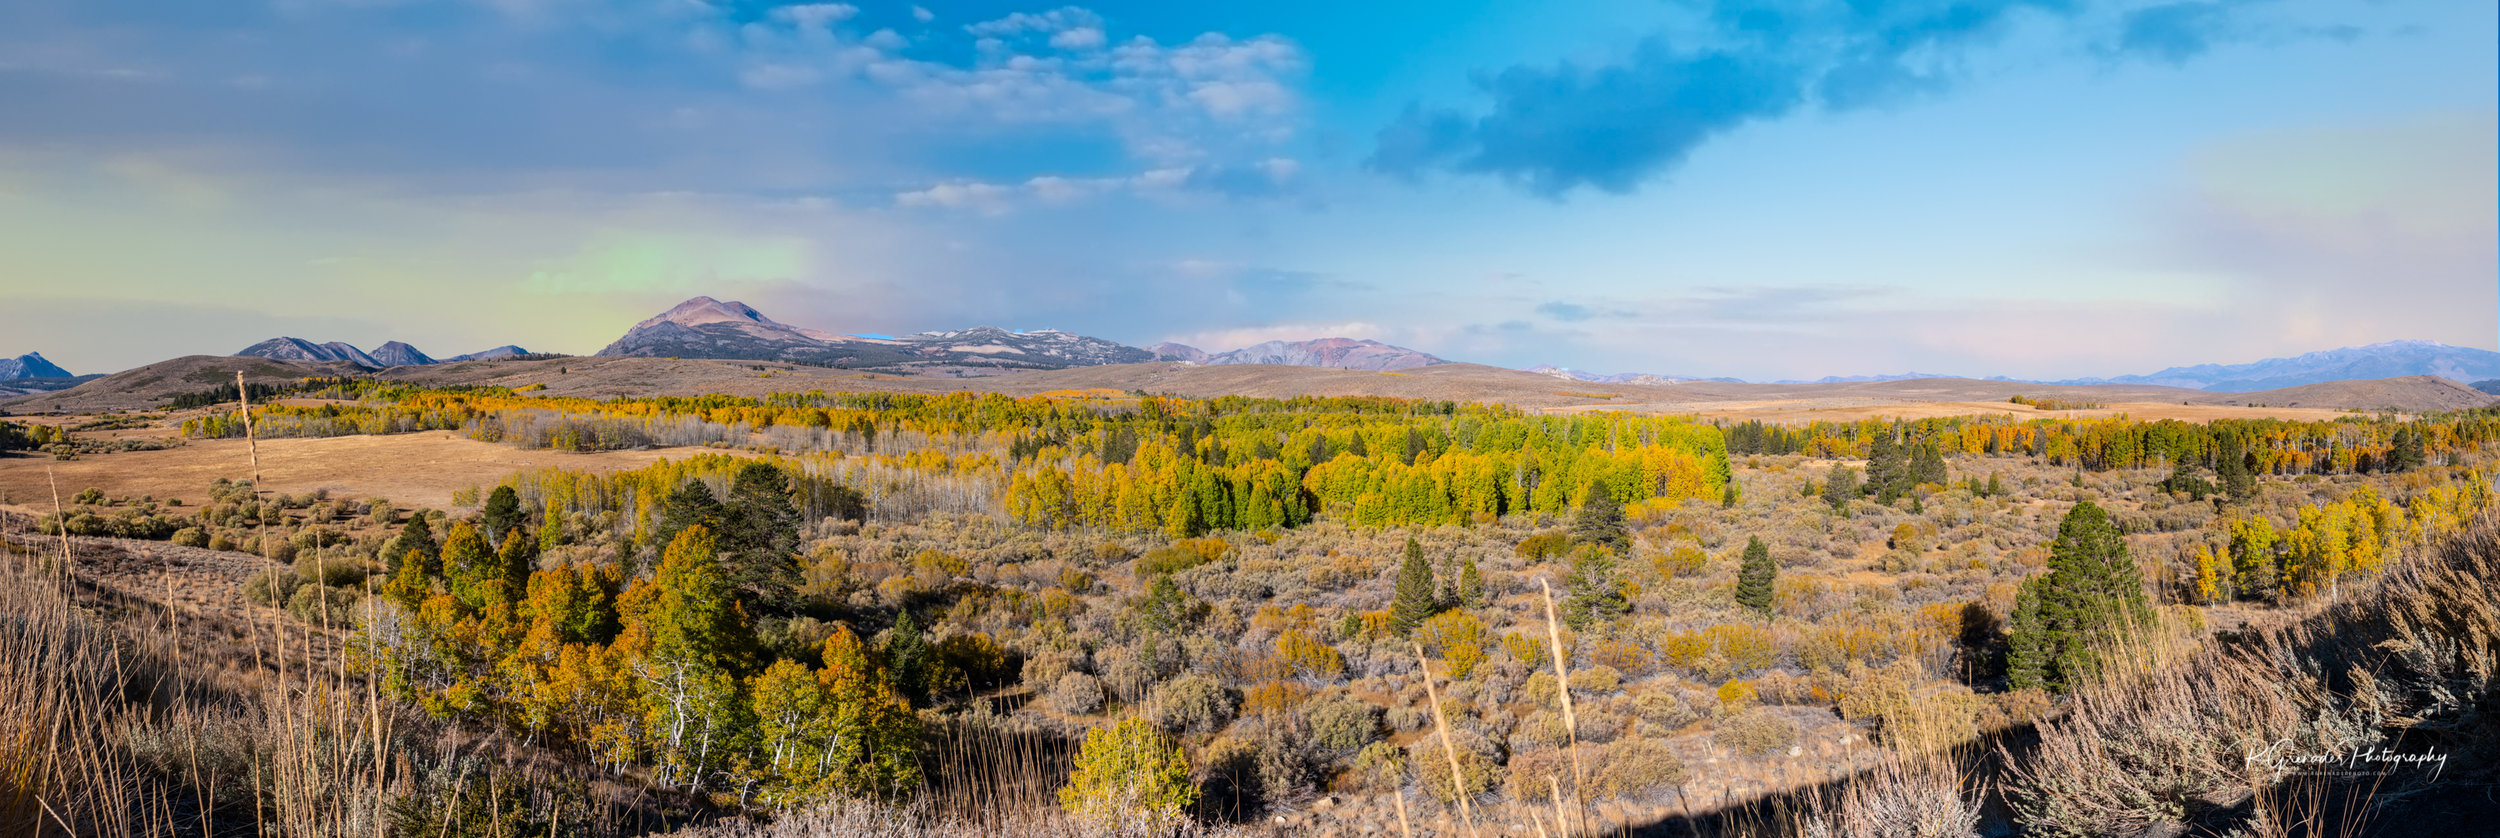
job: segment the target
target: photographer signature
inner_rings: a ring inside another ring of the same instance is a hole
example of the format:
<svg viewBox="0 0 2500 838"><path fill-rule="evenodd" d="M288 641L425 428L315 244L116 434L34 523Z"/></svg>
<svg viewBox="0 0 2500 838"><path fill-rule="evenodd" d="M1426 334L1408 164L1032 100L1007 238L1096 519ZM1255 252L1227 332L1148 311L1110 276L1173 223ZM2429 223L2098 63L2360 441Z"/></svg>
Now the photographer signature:
<svg viewBox="0 0 2500 838"><path fill-rule="evenodd" d="M2353 772L2383 772L2399 768L2428 768L2434 781L2444 772L2450 755L2435 752L2402 753L2371 746L2341 757L2325 752L2304 752L2289 737L2269 743L2243 740L2242 747L2247 765L2269 770L2278 777L2298 771L2315 771L2337 768Z"/></svg>

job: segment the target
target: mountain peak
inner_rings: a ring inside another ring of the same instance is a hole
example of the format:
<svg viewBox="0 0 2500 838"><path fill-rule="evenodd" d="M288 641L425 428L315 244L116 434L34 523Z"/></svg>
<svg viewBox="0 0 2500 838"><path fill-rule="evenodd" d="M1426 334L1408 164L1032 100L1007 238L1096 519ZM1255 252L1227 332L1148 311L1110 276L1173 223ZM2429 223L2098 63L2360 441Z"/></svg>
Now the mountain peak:
<svg viewBox="0 0 2500 838"><path fill-rule="evenodd" d="M683 302L659 315L645 320L633 327L633 331L640 331L665 322L691 327L715 323L749 323L785 331L789 328L766 317L757 310L742 302L717 300L708 296L697 296Z"/></svg>
<svg viewBox="0 0 2500 838"><path fill-rule="evenodd" d="M27 378L71 378L72 374L42 357L39 352L30 352L13 359L0 359L0 380L9 380Z"/></svg>
<svg viewBox="0 0 2500 838"><path fill-rule="evenodd" d="M382 345L369 354L375 360L386 366L409 366L434 364L438 361L406 343L394 340Z"/></svg>
<svg viewBox="0 0 2500 838"><path fill-rule="evenodd" d="M930 372L954 375L1148 361L1149 353L1113 342L1055 330L1020 332L992 326L919 332L899 338L847 335L777 323L745 304L698 296L639 324L598 354L604 356L670 357L784 361L851 368Z"/></svg>
<svg viewBox="0 0 2500 838"><path fill-rule="evenodd" d="M1174 360L1207 365L1267 364L1381 371L1399 370L1448 363L1443 359L1418 351L1366 339L1329 337L1298 341L1272 340L1225 352L1209 353L1188 345L1169 342L1157 345L1150 350L1158 360Z"/></svg>

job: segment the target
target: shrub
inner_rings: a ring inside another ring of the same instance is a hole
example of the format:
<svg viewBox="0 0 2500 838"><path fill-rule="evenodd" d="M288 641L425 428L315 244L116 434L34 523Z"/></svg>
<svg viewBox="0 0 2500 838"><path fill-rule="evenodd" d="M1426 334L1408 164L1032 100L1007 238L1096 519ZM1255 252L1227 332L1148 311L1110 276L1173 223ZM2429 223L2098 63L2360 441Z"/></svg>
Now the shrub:
<svg viewBox="0 0 2500 838"><path fill-rule="evenodd" d="M1572 689L1581 693L1601 694L1613 692L1620 687L1622 676L1619 671L1609 666L1600 665L1575 670L1571 672L1569 682Z"/></svg>
<svg viewBox="0 0 2500 838"><path fill-rule="evenodd" d="M1679 729L1699 720L1701 714L1669 690L1659 689L1641 693L1632 699L1633 713L1642 720L1669 730Z"/></svg>
<svg viewBox="0 0 2500 838"><path fill-rule="evenodd" d="M1068 715L1082 715L1091 714L1103 706L1105 699L1104 691L1100 683L1094 676L1079 672L1069 672L1059 678L1044 698L1051 708Z"/></svg>
<svg viewBox="0 0 2500 838"><path fill-rule="evenodd" d="M325 555L309 553L300 554L294 563L294 570L297 576L311 583L337 588L360 585L369 573L366 567L360 560L332 554Z"/></svg>
<svg viewBox="0 0 2500 838"><path fill-rule="evenodd" d="M1471 799L1490 793L1495 789L1499 768L1488 753L1490 745L1462 730L1452 730L1459 766L1457 781L1454 785L1448 756L1444 752L1438 736L1426 736L1408 747L1407 762L1416 783L1422 786L1438 801L1453 805L1462 792Z"/></svg>
<svg viewBox="0 0 2500 838"><path fill-rule="evenodd" d="M363 596L355 590L324 586L319 584L303 584L296 589L287 604L288 611L300 620L311 623L342 627L355 626Z"/></svg>
<svg viewBox="0 0 2500 838"><path fill-rule="evenodd" d="M1229 690L1207 676L1188 673L1156 687L1152 700L1154 717L1165 729L1180 733L1212 733L1229 724L1235 714L1236 702Z"/></svg>
<svg viewBox="0 0 2500 838"><path fill-rule="evenodd" d="M1357 790L1384 792L1404 785L1406 781L1406 751L1384 740L1366 745L1356 754L1344 776L1348 785Z"/></svg>
<svg viewBox="0 0 2500 838"><path fill-rule="evenodd" d="M1774 711L1763 708L1756 708L1722 720L1714 734L1714 741L1741 755L1757 755L1785 749L1795 744L1797 733L1795 724Z"/></svg>
<svg viewBox="0 0 2500 838"><path fill-rule="evenodd" d="M1664 742L1649 739L1627 738L1607 744L1595 762L1596 774L1593 791L1601 798L1624 798L1640 796L1662 787L1680 784L1687 779L1687 768Z"/></svg>
<svg viewBox="0 0 2500 838"><path fill-rule="evenodd" d="M1569 535L1560 531L1549 531L1533 535L1519 542L1514 549L1515 555L1531 561L1540 561L1567 553L1572 542Z"/></svg>
<svg viewBox="0 0 2500 838"><path fill-rule="evenodd" d="M304 583L291 569L273 568L254 573L245 583L243 590L246 599L255 604L269 606L281 606L289 604L297 589Z"/></svg>
<svg viewBox="0 0 2500 838"><path fill-rule="evenodd" d="M176 531L171 539L172 543L179 546L197 548L208 548L211 541L206 531L199 527L183 527Z"/></svg>
<svg viewBox="0 0 2500 838"><path fill-rule="evenodd" d="M1085 822L1098 827L1129 821L1148 820L1177 823L1198 794L1190 779L1190 767L1180 750L1146 720L1133 716L1114 725L1090 729L1075 760L1075 770L1058 794L1062 807Z"/></svg>
<svg viewBox="0 0 2500 838"><path fill-rule="evenodd" d="M1734 714L1750 708L1759 703L1759 691L1750 683L1743 680L1730 680L1721 685L1716 692L1723 712Z"/></svg>
<svg viewBox="0 0 2500 838"><path fill-rule="evenodd" d="M1553 789L1558 785L1568 795L1575 781L1572 765L1567 751L1559 747L1545 746L1529 750L1513 752L1506 766L1507 786L1518 801L1530 804L1546 804L1551 802ZM1446 775L1447 770L1446 759L1436 754L1426 755L1440 761L1434 764ZM1584 757L1594 756L1584 750Z"/></svg>
<svg viewBox="0 0 2500 838"><path fill-rule="evenodd" d="M1425 649L1441 654L1448 668L1448 678L1465 679L1484 658L1487 633L1482 622L1464 610L1452 610L1434 616L1423 621L1415 636Z"/></svg>
<svg viewBox="0 0 2500 838"><path fill-rule="evenodd" d="M1379 739L1382 722L1382 708L1349 695L1340 694L1313 706L1306 714L1313 744L1322 748L1343 753L1354 752Z"/></svg>

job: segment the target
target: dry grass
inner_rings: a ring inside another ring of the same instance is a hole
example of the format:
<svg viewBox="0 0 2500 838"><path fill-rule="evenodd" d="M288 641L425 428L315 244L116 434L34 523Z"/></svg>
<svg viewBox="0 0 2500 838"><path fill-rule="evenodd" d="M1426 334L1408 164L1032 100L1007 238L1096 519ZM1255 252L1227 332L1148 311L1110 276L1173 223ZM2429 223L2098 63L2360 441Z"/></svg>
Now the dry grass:
<svg viewBox="0 0 2500 838"><path fill-rule="evenodd" d="M473 486L493 486L511 473L534 467L553 466L604 473L642 467L660 459L686 456L686 451L671 449L586 453L530 451L474 440L455 432L438 431L395 435L261 440L259 445L269 493L300 494L323 488L342 496L387 498L403 507L450 508L452 491ZM47 467L54 469L65 492L95 487L110 495L179 498L191 506L207 501L206 489L216 478L247 479L250 468L245 440L193 440L179 448L91 455L73 461L0 456L0 495L21 512L33 514L51 511L43 502Z"/></svg>
<svg viewBox="0 0 2500 838"><path fill-rule="evenodd" d="M2354 835L2374 799L2424 792L2430 772L2400 769L2339 778L2315 769L2342 764L2356 752L2388 749L2445 755L2444 772L2451 781L2495 763L2494 721L2483 712L2500 685L2500 519L2487 517L2462 535L2400 565L2308 618L2172 657L2157 643L2112 651L2120 671L2076 696L2065 719L2043 723L2038 751L2012 764L2011 800L2035 830L2052 835L2117 834L2161 824L2222 818L2237 801L2253 801L2247 825L2258 834Z"/></svg>

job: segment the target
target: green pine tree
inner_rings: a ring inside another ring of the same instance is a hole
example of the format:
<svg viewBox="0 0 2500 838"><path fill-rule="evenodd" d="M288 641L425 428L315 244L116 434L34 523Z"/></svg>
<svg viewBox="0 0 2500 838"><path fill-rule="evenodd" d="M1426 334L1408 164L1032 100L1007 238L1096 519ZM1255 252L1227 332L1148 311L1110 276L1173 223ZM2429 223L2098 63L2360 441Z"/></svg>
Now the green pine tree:
<svg viewBox="0 0 2500 838"><path fill-rule="evenodd" d="M1825 482L1823 494L1835 513L1846 514L1850 503L1861 494L1857 471L1845 465L1835 464L1830 471Z"/></svg>
<svg viewBox="0 0 2500 838"><path fill-rule="evenodd" d="M1909 465L1900 443L1893 430L1888 428L1878 432L1871 442L1869 462L1865 476L1867 487L1877 498L1878 503L1889 505L1900 498L1906 488L1905 482L1909 477Z"/></svg>
<svg viewBox="0 0 2500 838"><path fill-rule="evenodd" d="M485 530L484 534L491 543L501 545L508 533L525 522L526 516L522 511L515 491L508 485L498 485L490 495L481 508L480 520Z"/></svg>
<svg viewBox="0 0 2500 838"><path fill-rule="evenodd" d="M1592 484L1571 528L1571 535L1574 541L1598 545L1619 553L1629 553L1631 542L1620 504L1603 485Z"/></svg>
<svg viewBox="0 0 2500 838"><path fill-rule="evenodd" d="M1408 636L1427 619L1437 613L1437 585L1431 566L1424 556L1419 543L1411 535L1406 541L1404 559L1400 567L1391 609L1391 627L1400 637Z"/></svg>
<svg viewBox="0 0 2500 838"><path fill-rule="evenodd" d="M2228 431L2217 432L2216 470L2222 491L2234 501L2244 501L2254 497L2257 491L2256 479L2246 462L2246 454L2238 436Z"/></svg>
<svg viewBox="0 0 2500 838"><path fill-rule="evenodd" d="M1463 561L1458 573L1457 590L1457 600L1460 607L1480 608L1489 604L1489 593L1476 561L1470 557Z"/></svg>
<svg viewBox="0 0 2500 838"><path fill-rule="evenodd" d="M931 650L924 633L908 609L902 609L889 633L884 650L892 685L898 695L915 704L924 704L929 697Z"/></svg>
<svg viewBox="0 0 2500 838"><path fill-rule="evenodd" d="M1735 595L1737 603L1760 614L1767 620L1775 607L1775 582L1778 571L1777 564L1772 560L1767 547L1757 536L1749 538L1739 571Z"/></svg>
<svg viewBox="0 0 2500 838"><path fill-rule="evenodd" d="M750 462L733 476L726 503L718 506L718 536L722 570L759 615L792 612L797 605L799 514L790 495L790 482L785 472L768 463Z"/></svg>
<svg viewBox="0 0 2500 838"><path fill-rule="evenodd" d="M1614 553L1590 544L1574 553L1570 570L1564 581L1566 596L1561 609L1566 623L1576 629L1585 630L1606 620L1628 613L1632 609L1616 576Z"/></svg>
<svg viewBox="0 0 2500 838"><path fill-rule="evenodd" d="M2019 601L2013 623L2009 671L2015 688L2037 687L2064 694L2081 685L2098 669L2098 650L2152 621L2152 611L2138 570L2122 536L2104 509L2089 501L2078 503L2061 522L2048 562L2048 572L2025 585L2030 602Z"/></svg>

